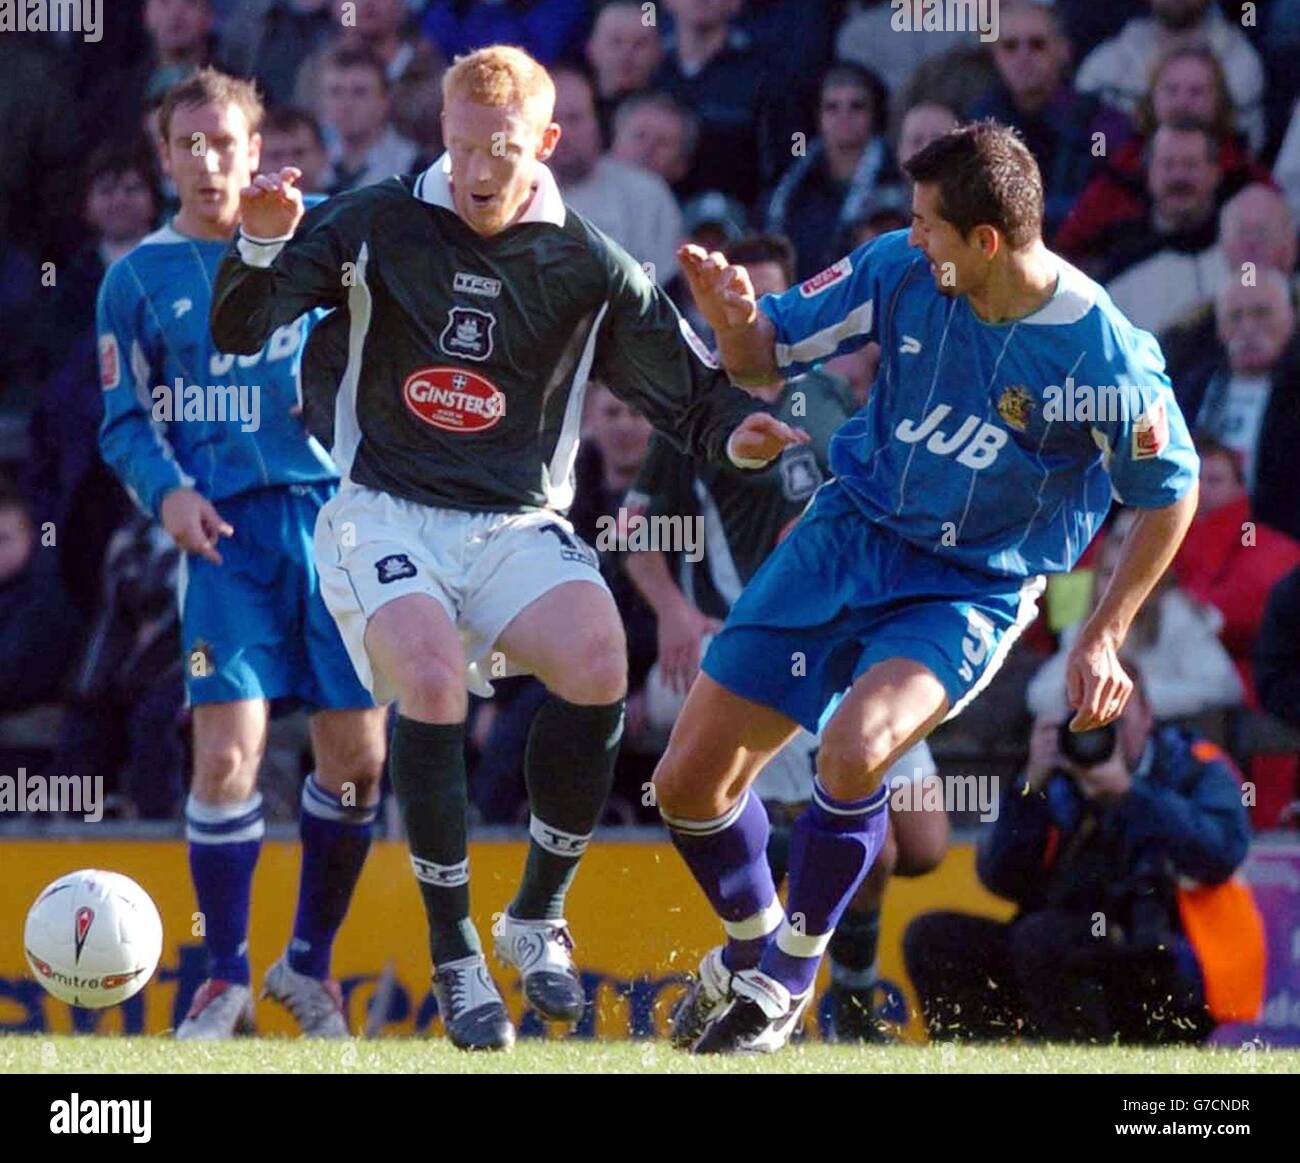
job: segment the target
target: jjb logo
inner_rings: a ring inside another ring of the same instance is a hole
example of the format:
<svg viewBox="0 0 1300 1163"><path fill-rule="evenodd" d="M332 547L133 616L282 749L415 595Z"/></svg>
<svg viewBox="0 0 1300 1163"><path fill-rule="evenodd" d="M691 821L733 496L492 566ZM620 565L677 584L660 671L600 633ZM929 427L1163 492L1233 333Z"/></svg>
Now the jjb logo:
<svg viewBox="0 0 1300 1163"><path fill-rule="evenodd" d="M983 469L992 464L1008 439L1007 430L981 420L976 416L967 416L953 432L945 432L939 428L952 410L949 404L939 404L918 425L908 418L901 421L895 429L895 436L906 443L913 444L924 441L927 450L939 456L949 456L955 453L957 463L973 470Z"/></svg>
<svg viewBox="0 0 1300 1163"><path fill-rule="evenodd" d="M491 354L493 343L493 330L497 320L492 314L475 308L454 307L449 310L448 322L439 339L440 348L449 356L477 361L487 360Z"/></svg>

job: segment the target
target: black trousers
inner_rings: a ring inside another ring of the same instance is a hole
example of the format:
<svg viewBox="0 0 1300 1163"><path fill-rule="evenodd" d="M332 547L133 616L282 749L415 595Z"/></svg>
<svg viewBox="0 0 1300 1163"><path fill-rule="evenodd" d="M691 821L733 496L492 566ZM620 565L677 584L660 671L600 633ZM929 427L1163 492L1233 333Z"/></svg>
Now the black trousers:
<svg viewBox="0 0 1300 1163"><path fill-rule="evenodd" d="M1135 952L1092 936L1093 914L1049 909L1029 914L1009 923L954 912L932 912L916 918L903 934L906 969L918 993L927 1029L934 1040L995 1040L1020 1036L1056 1042L1201 1043L1215 1025L1205 1008L1201 981L1180 973L1172 953L1159 950Z"/></svg>

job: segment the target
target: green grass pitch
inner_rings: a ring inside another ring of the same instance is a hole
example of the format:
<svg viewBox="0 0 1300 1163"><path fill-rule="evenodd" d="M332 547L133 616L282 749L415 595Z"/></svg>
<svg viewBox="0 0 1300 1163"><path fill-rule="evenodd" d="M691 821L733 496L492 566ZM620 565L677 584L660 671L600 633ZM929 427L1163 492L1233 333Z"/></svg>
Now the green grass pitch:
<svg viewBox="0 0 1300 1163"><path fill-rule="evenodd" d="M1053 1073L1179 1074L1300 1073L1300 1051L1275 1050L1045 1046L892 1046L852 1047L817 1044L794 1045L778 1055L721 1059L695 1058L675 1052L664 1042L592 1042L573 1039L521 1042L509 1053L471 1055L456 1051L440 1038L333 1042L264 1038L212 1044L179 1044L168 1038L0 1036L0 1073L307 1073L676 1073L709 1074L804 1073L816 1074Z"/></svg>

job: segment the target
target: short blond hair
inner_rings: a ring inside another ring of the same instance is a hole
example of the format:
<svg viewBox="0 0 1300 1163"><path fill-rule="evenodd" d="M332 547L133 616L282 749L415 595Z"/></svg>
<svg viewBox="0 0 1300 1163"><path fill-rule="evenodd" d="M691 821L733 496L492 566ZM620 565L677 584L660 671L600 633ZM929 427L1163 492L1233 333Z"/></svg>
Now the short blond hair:
<svg viewBox="0 0 1300 1163"><path fill-rule="evenodd" d="M444 108L454 96L495 107L520 106L541 126L549 124L553 117L556 95L554 82L545 67L520 48L504 45L493 45L456 58L442 78Z"/></svg>

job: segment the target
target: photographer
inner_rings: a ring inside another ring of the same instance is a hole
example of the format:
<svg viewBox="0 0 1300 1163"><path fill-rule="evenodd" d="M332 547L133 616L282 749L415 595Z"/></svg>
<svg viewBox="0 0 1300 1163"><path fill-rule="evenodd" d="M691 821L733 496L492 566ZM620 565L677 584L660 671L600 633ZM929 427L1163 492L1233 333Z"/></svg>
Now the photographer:
<svg viewBox="0 0 1300 1163"><path fill-rule="evenodd" d="M985 887L1020 906L1011 922L955 913L929 913L915 919L904 935L904 954L932 1037L981 1039L1025 1035L1063 1041L1200 1042L1219 1021L1257 1009L1263 987L1262 929L1248 889L1230 878L1246 856L1250 832L1237 773L1218 748L1181 727L1157 727L1138 671L1130 659L1123 661L1136 686L1120 720L1101 730L1072 734L1059 716L1039 716L1034 726L1027 769L1003 795L999 815L979 846L977 871Z"/></svg>

